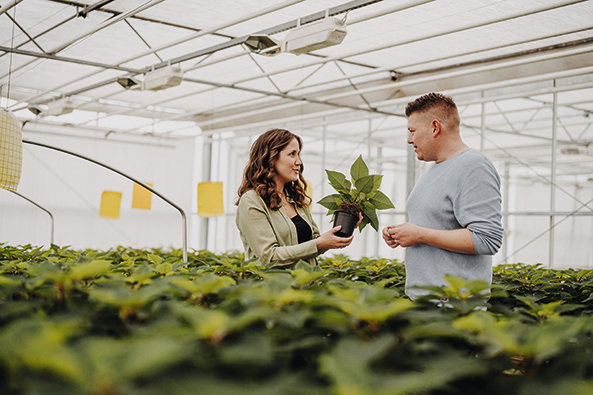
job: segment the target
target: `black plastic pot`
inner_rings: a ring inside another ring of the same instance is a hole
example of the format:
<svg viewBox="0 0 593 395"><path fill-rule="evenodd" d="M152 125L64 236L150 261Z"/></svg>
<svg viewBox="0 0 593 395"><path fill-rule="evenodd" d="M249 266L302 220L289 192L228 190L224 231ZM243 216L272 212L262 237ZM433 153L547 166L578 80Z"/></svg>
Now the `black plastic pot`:
<svg viewBox="0 0 593 395"><path fill-rule="evenodd" d="M349 237L352 235L358 221L359 217L346 211L336 211L334 215L334 222L333 227L341 225L341 229L335 233L337 236L344 237Z"/></svg>

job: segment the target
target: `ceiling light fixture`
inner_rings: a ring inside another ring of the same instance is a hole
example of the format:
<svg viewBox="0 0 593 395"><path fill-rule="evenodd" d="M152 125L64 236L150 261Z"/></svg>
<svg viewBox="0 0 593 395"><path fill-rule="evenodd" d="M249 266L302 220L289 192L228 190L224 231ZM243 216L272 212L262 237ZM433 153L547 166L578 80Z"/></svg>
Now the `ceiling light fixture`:
<svg viewBox="0 0 593 395"><path fill-rule="evenodd" d="M280 43L266 35L250 35L244 43L248 49L255 53L260 55L271 56L277 55L281 50Z"/></svg>
<svg viewBox="0 0 593 395"><path fill-rule="evenodd" d="M282 44L282 52L290 52L298 54L305 53L323 48L340 44L347 34L345 19L341 20L337 18L328 16L328 10L326 10L326 17L320 21L301 26L299 17L297 27L288 32Z"/></svg>
<svg viewBox="0 0 593 395"><path fill-rule="evenodd" d="M42 115L54 116L58 116L67 114L72 113L75 108L74 104L70 98L63 98L46 103L48 107L46 112L41 114Z"/></svg>
<svg viewBox="0 0 593 395"><path fill-rule="evenodd" d="M127 90L130 89L136 89L140 87L141 87L141 81L131 77L120 77L117 79L117 83Z"/></svg>
<svg viewBox="0 0 593 395"><path fill-rule="evenodd" d="M144 80L142 83L142 90L153 90L153 91L165 89L171 87L178 86L182 82L184 73L180 67L167 66L160 69L149 71L151 72L146 73Z"/></svg>
<svg viewBox="0 0 593 395"><path fill-rule="evenodd" d="M588 144L584 146L580 146L566 147L561 149L561 153L567 155L580 155L593 156L593 144Z"/></svg>
<svg viewBox="0 0 593 395"><path fill-rule="evenodd" d="M29 105L27 108L30 112L37 116L38 115L43 114L45 110L44 109L41 105L37 104L31 104L33 105Z"/></svg>
<svg viewBox="0 0 593 395"><path fill-rule="evenodd" d="M297 21L297 26L288 32L283 40L275 40L266 35L252 35L248 37L244 43L251 51L257 54L268 56L273 56L282 52L290 52L296 54L306 53L331 46L341 44L347 34L346 20L346 16L341 20L334 17L329 17L329 9L327 9L325 18L319 21L310 23L305 25L301 25L301 17Z"/></svg>

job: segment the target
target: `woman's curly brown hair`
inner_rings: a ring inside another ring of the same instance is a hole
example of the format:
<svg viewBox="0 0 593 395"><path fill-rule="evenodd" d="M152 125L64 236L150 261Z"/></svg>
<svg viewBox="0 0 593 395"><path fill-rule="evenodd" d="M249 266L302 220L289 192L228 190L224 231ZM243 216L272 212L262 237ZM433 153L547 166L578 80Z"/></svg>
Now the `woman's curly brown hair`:
<svg viewBox="0 0 593 395"><path fill-rule="evenodd" d="M282 208L282 202L281 197L276 188L276 184L274 180L275 170L275 164L281 151L295 138L298 142L300 151L303 145L301 138L287 130L283 129L271 129L259 136L251 147L249 161L245 169L241 186L238 191L238 198L236 204L238 205L242 195L248 191L253 189L273 211ZM302 175L304 168L303 164L300 165L299 180L285 184L285 193L291 197L299 207L308 207L311 201L310 197L306 195L305 190L307 184Z"/></svg>

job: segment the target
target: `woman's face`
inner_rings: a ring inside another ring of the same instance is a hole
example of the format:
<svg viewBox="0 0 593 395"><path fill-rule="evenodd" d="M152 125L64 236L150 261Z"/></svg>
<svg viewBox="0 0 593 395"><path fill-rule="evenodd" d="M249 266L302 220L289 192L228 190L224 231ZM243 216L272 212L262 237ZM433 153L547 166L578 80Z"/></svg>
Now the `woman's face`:
<svg viewBox="0 0 593 395"><path fill-rule="evenodd" d="M275 163L275 171L274 180L279 188L283 188L285 183L298 180L302 163L300 156L300 149L299 144L296 138L293 138L289 144L280 152L278 158Z"/></svg>

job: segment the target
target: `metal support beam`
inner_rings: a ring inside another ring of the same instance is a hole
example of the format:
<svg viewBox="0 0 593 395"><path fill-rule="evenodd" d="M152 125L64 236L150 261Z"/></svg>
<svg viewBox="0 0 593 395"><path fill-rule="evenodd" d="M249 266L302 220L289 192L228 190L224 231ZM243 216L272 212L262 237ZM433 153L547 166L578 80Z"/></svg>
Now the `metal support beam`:
<svg viewBox="0 0 593 395"><path fill-rule="evenodd" d="M408 144L407 147L407 167L406 190L406 199L408 198L415 184L416 178L416 160L415 162L416 157L415 152L413 146ZM406 206L406 223L409 219L409 217Z"/></svg>
<svg viewBox="0 0 593 395"><path fill-rule="evenodd" d="M140 185L154 194L179 211L182 218L182 240L183 260L184 264L188 262L187 255L187 218L184 210L180 207L165 197L157 191L145 183L136 179L133 177L123 172L96 160L80 154L50 145L31 141L23 140L23 143L51 149L60 152L68 154L101 166L118 174Z"/></svg>
<svg viewBox="0 0 593 395"><path fill-rule="evenodd" d="M204 136L204 140L202 148L202 182L210 181L211 177L212 148L213 139L211 135ZM200 239L199 248L206 250L208 247L208 241L209 217L204 217L200 219Z"/></svg>
<svg viewBox="0 0 593 395"><path fill-rule="evenodd" d="M51 223L50 238L50 244L54 244L54 218L51 212L37 203L23 195L15 191L9 190L9 192L11 192L16 195L26 200L45 212L50 216Z"/></svg>
<svg viewBox="0 0 593 395"><path fill-rule="evenodd" d="M383 162L383 147L378 145L377 150L377 156L376 154L377 162L376 160L377 165L376 174L383 174L383 166L382 168ZM381 235L381 229L379 226L379 232L373 232L374 242L374 253L373 255L375 258L379 258L379 254Z"/></svg>
<svg viewBox="0 0 593 395"><path fill-rule="evenodd" d="M480 152L483 152L485 147L484 148L485 140L485 132L486 124L485 126L486 114L486 102L481 103L481 115L480 136ZM484 98L484 91L481 92L481 97Z"/></svg>
<svg viewBox="0 0 593 395"><path fill-rule="evenodd" d="M503 194L502 207L503 215L503 234L502 255L504 258L503 264L507 264L508 248L510 231L509 230L509 218L508 214L509 206L510 190L509 192L510 184L510 164L507 160L504 163L503 188Z"/></svg>
<svg viewBox="0 0 593 395"><path fill-rule="evenodd" d="M558 94L553 92L553 102L552 109L553 113L552 126L551 160L550 192L550 222L549 245L549 258L548 267L553 268L554 266L554 258L555 226L555 215L554 217L556 194L556 174L557 134L558 112ZM554 80L554 88L556 85L556 80Z"/></svg>
<svg viewBox="0 0 593 395"><path fill-rule="evenodd" d="M0 7L0 15L1 15L5 13L12 8L22 1L24 0L11 0L2 6L1 4Z"/></svg>

